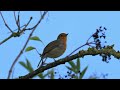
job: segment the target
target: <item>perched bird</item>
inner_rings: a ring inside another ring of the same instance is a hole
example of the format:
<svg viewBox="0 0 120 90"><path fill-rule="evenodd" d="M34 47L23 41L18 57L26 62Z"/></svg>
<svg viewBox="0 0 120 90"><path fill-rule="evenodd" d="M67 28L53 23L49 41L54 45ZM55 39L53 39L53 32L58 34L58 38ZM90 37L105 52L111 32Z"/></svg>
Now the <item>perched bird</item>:
<svg viewBox="0 0 120 90"><path fill-rule="evenodd" d="M54 58L52 59L59 57L60 56L65 52L66 48L67 36L69 34L63 33L62 33L58 35L57 40L55 40L49 43L44 49L42 54L41 55L41 59L38 65L38 67L41 62L43 63L40 65L44 65L42 64L46 61L43 62L43 58L44 59L46 60L49 56L49 58Z"/></svg>

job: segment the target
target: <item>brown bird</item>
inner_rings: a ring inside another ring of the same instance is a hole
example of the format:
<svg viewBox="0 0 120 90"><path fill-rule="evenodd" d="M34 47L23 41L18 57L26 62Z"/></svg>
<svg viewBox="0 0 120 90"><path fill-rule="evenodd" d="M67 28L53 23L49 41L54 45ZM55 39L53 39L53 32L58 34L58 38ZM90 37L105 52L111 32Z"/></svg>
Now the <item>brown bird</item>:
<svg viewBox="0 0 120 90"><path fill-rule="evenodd" d="M43 64L46 60L49 56L49 58L53 58L53 59L61 56L61 54L62 56L66 49L67 35L69 34L63 33L59 34L59 36L57 38L57 40L55 40L49 43L44 49L42 54L41 55L41 59L38 65L38 67L42 60L42 64L40 65L44 65ZM45 59L45 60L43 63L43 59Z"/></svg>

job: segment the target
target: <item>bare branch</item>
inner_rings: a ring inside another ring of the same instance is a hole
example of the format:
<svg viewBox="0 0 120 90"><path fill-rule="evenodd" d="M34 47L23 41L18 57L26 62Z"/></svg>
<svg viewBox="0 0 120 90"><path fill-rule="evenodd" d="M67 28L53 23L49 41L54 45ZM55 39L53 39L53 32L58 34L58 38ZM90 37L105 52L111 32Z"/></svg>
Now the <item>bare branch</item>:
<svg viewBox="0 0 120 90"><path fill-rule="evenodd" d="M88 44L85 44L77 48L72 52L67 56L69 57L70 56L75 52L81 48L87 45Z"/></svg>
<svg viewBox="0 0 120 90"><path fill-rule="evenodd" d="M13 33L13 32L7 24L3 16L1 10L0 13L3 20L6 27Z"/></svg>
<svg viewBox="0 0 120 90"><path fill-rule="evenodd" d="M27 30L31 30L37 26L37 24L31 28L24 29ZM45 11L42 15L41 18L44 18L44 15L49 11ZM38 25L40 23L39 21Z"/></svg>
<svg viewBox="0 0 120 90"><path fill-rule="evenodd" d="M32 19L32 17L30 17L30 19L23 29L20 31L23 32L25 31L27 26L28 26ZM35 28L34 26L33 30Z"/></svg>
<svg viewBox="0 0 120 90"><path fill-rule="evenodd" d="M12 65L9 71L8 76L8 80L10 78L12 71L13 68L18 60L22 54L28 43L30 39L30 38L35 30L36 30L36 28L40 23L44 17L47 13L47 11L45 11L42 16L33 29L29 35L29 36L25 44L16 58L12 64Z"/></svg>
<svg viewBox="0 0 120 90"><path fill-rule="evenodd" d="M88 42L88 40L91 38L89 38L85 44L84 44L77 48L72 52L68 55L68 57L81 48L87 45L89 46L91 44L95 44L93 40L93 42Z"/></svg>
<svg viewBox="0 0 120 90"><path fill-rule="evenodd" d="M15 11L13 12L14 13L14 19L15 19L15 22L17 22L16 15L15 15ZM17 24L17 23L16 23Z"/></svg>
<svg viewBox="0 0 120 90"><path fill-rule="evenodd" d="M88 39L84 45L82 45L77 48L72 52L68 55L68 57L81 48L87 45L90 46L90 44L95 44L94 41L90 42L89 41L93 35L93 33Z"/></svg>
<svg viewBox="0 0 120 90"><path fill-rule="evenodd" d="M0 42L0 45L7 41L8 40L13 37L19 36L24 32L26 27L28 26L32 19L32 17L30 17L30 19L27 24L20 27L20 28L23 27L24 27L21 31L16 33L14 32L7 38ZM16 18L16 16L13 17ZM15 15L15 14L14 13L14 15Z"/></svg>
<svg viewBox="0 0 120 90"><path fill-rule="evenodd" d="M18 24L20 27L20 11L18 11Z"/></svg>
<svg viewBox="0 0 120 90"><path fill-rule="evenodd" d="M18 31L20 31L20 11L18 11L18 18L17 22L18 26Z"/></svg>
<svg viewBox="0 0 120 90"><path fill-rule="evenodd" d="M18 31L20 31L20 21L19 16L20 10L18 13L18 21L16 17L15 11L13 12L14 14L14 16L16 24L18 28Z"/></svg>
<svg viewBox="0 0 120 90"><path fill-rule="evenodd" d="M27 24L23 25L19 28L21 28L27 26L25 25ZM17 31L19 29L16 29L12 31ZM9 31L8 33L10 33Z"/></svg>
<svg viewBox="0 0 120 90"><path fill-rule="evenodd" d="M90 46L90 44L96 44L93 42L88 42L90 43L87 42L83 45L82 45L69 54L68 57L81 48L87 45Z"/></svg>
<svg viewBox="0 0 120 90"><path fill-rule="evenodd" d="M88 38L87 42L88 44L88 42L93 35L93 34Z"/></svg>
<svg viewBox="0 0 120 90"><path fill-rule="evenodd" d="M19 28L25 27L20 32L14 32L12 31L13 33L10 36L3 40L3 41L0 42L0 45L2 44L11 38L13 37L19 37L25 30L28 30L26 29L29 24L31 22L32 19L32 17L30 17L30 20L27 22L28 23L18 28L19 30L18 31L20 30ZM17 20L15 15L15 12L14 12L14 17L16 22ZM37 26L37 24L35 26L31 28L31 30L34 29ZM0 11L1 15L3 14ZM20 12L18 12L18 16ZM5 21L3 17L3 21ZM41 23L39 22L38 24ZM16 24L18 24L16 23ZM5 22L6 23L6 22ZM6 24L7 25L7 24Z"/></svg>
<svg viewBox="0 0 120 90"><path fill-rule="evenodd" d="M0 45L7 41L8 40L13 37L12 33L11 35L2 41L1 40Z"/></svg>

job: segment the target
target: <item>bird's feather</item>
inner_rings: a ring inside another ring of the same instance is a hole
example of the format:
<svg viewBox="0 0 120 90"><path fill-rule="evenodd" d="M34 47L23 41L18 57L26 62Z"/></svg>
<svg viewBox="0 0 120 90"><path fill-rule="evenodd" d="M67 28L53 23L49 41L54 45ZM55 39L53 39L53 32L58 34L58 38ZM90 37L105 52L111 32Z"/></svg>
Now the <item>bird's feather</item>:
<svg viewBox="0 0 120 90"><path fill-rule="evenodd" d="M59 47L60 43L58 40L53 40L55 41L50 42L45 48L42 55L43 56L47 53L51 52L51 51L57 47Z"/></svg>

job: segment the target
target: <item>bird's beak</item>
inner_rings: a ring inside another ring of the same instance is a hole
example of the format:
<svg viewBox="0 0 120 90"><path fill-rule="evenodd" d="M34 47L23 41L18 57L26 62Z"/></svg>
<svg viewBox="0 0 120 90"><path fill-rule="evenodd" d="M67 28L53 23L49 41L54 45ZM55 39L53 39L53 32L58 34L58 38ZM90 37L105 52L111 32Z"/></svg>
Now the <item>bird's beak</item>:
<svg viewBox="0 0 120 90"><path fill-rule="evenodd" d="M67 32L66 37L68 34Z"/></svg>

